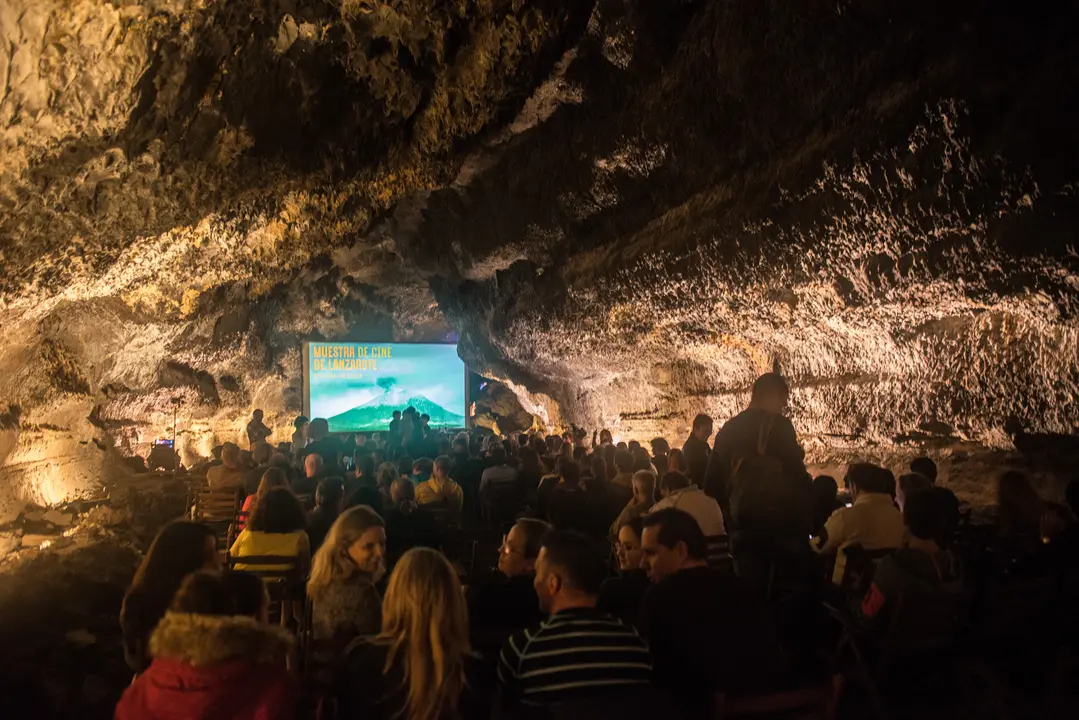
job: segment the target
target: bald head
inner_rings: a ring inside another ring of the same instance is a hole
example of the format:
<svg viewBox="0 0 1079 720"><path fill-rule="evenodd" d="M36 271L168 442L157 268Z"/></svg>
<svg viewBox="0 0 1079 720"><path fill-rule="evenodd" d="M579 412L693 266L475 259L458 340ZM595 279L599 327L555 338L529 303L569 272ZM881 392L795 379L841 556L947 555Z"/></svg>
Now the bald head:
<svg viewBox="0 0 1079 720"><path fill-rule="evenodd" d="M318 476L322 471L324 467L324 462L322 457L316 453L310 453L305 458L304 463L305 473L308 478L313 478Z"/></svg>

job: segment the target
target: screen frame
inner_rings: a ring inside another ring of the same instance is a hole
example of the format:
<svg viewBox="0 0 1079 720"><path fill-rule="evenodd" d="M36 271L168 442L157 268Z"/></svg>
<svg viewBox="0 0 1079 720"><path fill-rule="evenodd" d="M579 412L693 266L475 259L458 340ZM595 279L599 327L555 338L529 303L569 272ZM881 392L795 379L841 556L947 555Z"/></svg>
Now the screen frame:
<svg viewBox="0 0 1079 720"><path fill-rule="evenodd" d="M452 346L456 348L460 345L456 342L400 342L394 341L372 342L315 340L302 342L301 349L301 381L303 389L302 397L302 413L310 421L312 417L311 411L309 375L309 347L313 342L323 344L386 345ZM474 425L474 418L471 409L472 403L470 390L469 375L471 369L458 352L465 371L463 375L465 406L465 430L471 430ZM331 433L331 435L346 435L350 433Z"/></svg>

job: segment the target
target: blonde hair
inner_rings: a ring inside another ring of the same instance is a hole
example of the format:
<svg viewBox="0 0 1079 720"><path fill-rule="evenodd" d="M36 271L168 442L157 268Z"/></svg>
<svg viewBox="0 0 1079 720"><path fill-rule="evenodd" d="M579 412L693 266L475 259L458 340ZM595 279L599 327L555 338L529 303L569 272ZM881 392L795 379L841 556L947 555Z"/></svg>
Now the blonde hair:
<svg viewBox="0 0 1079 720"><path fill-rule="evenodd" d="M311 572L307 585L307 595L316 602L331 585L342 582L363 571L359 569L348 554L349 548L369 529L375 527L384 527L384 520L370 506L361 505L352 508L341 514L333 524L322 544L314 555Z"/></svg>
<svg viewBox="0 0 1079 720"><path fill-rule="evenodd" d="M400 660L407 689L407 706L402 715L410 720L433 720L455 711L464 683L463 659L470 650L467 612L460 583L451 565L441 553L428 548L412 548L401 557L390 578L382 606L382 631L375 640L389 646L384 674L389 673L395 662Z"/></svg>

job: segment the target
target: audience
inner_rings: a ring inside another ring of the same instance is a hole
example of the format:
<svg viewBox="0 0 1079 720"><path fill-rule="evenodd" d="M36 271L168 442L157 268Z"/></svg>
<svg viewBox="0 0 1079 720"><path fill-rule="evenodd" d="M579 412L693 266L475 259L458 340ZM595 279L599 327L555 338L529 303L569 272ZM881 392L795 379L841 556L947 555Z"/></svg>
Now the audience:
<svg viewBox="0 0 1079 720"><path fill-rule="evenodd" d="M866 463L856 463L849 467L845 481L850 491L853 502L851 507L844 507L837 510L829 517L819 534L810 540L813 549L818 553L825 554L841 551L847 547L857 545L866 550L879 550L901 547L904 537L904 527L901 513L896 509L888 492L888 479L882 468ZM845 569L845 558L843 552L838 552L832 581L838 583L842 580Z"/></svg>
<svg viewBox="0 0 1079 720"><path fill-rule="evenodd" d="M447 456L440 456L433 462L433 473L430 479L419 484L416 488L416 501L421 506L435 506L447 510L452 518L456 518L462 510L464 494L461 486L450 477L452 462L451 458Z"/></svg>
<svg viewBox="0 0 1079 720"><path fill-rule="evenodd" d="M664 438L658 437L653 439L650 443L652 451L652 461L658 477L660 477L667 472L668 457L671 450L668 442Z"/></svg>
<svg viewBox="0 0 1079 720"><path fill-rule="evenodd" d="M315 494L315 508L307 515L307 532L310 542L312 552L317 551L334 523L341 513L344 496L344 489L343 482L335 477L320 481Z"/></svg>
<svg viewBox="0 0 1079 720"><path fill-rule="evenodd" d="M308 567L311 555L311 548L306 529L306 518L303 508L292 492L285 488L274 488L259 500L254 511L244 530L240 532L229 551L233 558L273 556L296 558L300 567ZM258 564L257 570L285 570L288 566L275 564L266 565ZM248 563L235 563L235 570L252 570Z"/></svg>
<svg viewBox="0 0 1079 720"><path fill-rule="evenodd" d="M259 441L253 445L251 453L251 459L255 466L245 471L245 478L244 483L245 493L249 496L257 491L263 475L270 467L273 450L272 446L264 441Z"/></svg>
<svg viewBox="0 0 1079 720"><path fill-rule="evenodd" d="M517 521L504 537L500 548L497 567L499 572L488 582L470 588L468 602L471 621L474 629L483 629L486 635L505 633L503 638L512 632L539 622L543 616L539 608L538 599L534 588L535 568L543 538L550 529L550 525L540 520L526 518Z"/></svg>
<svg viewBox="0 0 1079 720"><path fill-rule="evenodd" d="M909 465L910 472L918 474L928 479L931 484L936 484L938 470L936 464L929 458L924 456L913 459Z"/></svg>
<svg viewBox="0 0 1079 720"><path fill-rule="evenodd" d="M241 454L240 449L235 443L227 442L221 447L221 464L208 468L206 478L209 489L213 490L236 489L241 491L244 487L244 472L241 466Z"/></svg>
<svg viewBox="0 0 1079 720"><path fill-rule="evenodd" d="M641 602L650 582L647 571L642 567L641 535L643 528L643 517L639 516L625 522L619 527L615 547L619 571L618 575L608 578L601 587L597 608L621 619L628 624L639 627Z"/></svg>
<svg viewBox="0 0 1079 720"><path fill-rule="evenodd" d="M951 492L946 489L932 486L912 490L906 500L902 518L909 534L904 546L882 560L875 571L869 591L860 604L861 615L865 620L879 625L891 606L903 595L955 594L961 592L961 574L958 560L947 547L951 532L955 528L958 504Z"/></svg>
<svg viewBox="0 0 1079 720"><path fill-rule="evenodd" d="M1011 471L999 477L995 534L959 522L959 500L936 483L936 465L918 457L898 480L886 468L855 462L846 471L851 504L843 508L833 477L809 478L793 427L783 415L790 392L780 376L767 373L755 383L748 408L722 426L711 449L712 418L698 415L683 450L672 450L665 440L614 442L609 430L594 433L590 449L582 431L497 437L480 430L451 437L411 408L396 414L389 433L333 438L326 420L297 418L293 442L297 453L274 454L259 416L253 418L250 456L229 442L213 451L222 461L205 471L209 487L248 491L229 563L267 574L310 564L312 667L304 673L315 696L332 688L342 717L435 718L487 716L497 681L496 717L713 717L713 699L771 692L834 670L818 660L834 652L840 628L819 610L821 600L852 611L869 658L898 609L926 599L948 609L962 586L979 596L969 612L983 613L1000 582L1047 576L1055 588L1077 586L1067 568L1077 549L1079 482L1067 488L1072 511L1043 500L1025 475ZM126 661L140 675L116 708L116 717L297 718L297 687L283 672L288 638L267 626L263 582L244 572L222 573L214 534L207 525L179 520L162 528L136 574L120 608ZM1073 635L1068 602L1022 612L1051 624L1054 643ZM1029 663L1008 643L986 642L979 652ZM475 557L492 552L506 527L493 576ZM306 516L294 493L313 493L315 508ZM676 709L655 709L648 698L675 698ZM734 570L722 555L722 535L729 534ZM285 620L302 632L304 617L295 609ZM384 600L377 588L397 559ZM833 584L820 582L834 552ZM986 618L965 618L975 634ZM339 479L343 454L354 468ZM604 567L607 550L618 569Z"/></svg>
<svg viewBox="0 0 1079 720"><path fill-rule="evenodd" d="M736 576L707 566L707 544L698 522L687 513L670 507L644 516L641 540L642 563L654 585L643 595L640 628L649 645L655 666L655 682L679 702L687 719L711 717L711 704L716 692L754 693L766 689L781 671L776 635L764 604Z"/></svg>
<svg viewBox="0 0 1079 720"><path fill-rule="evenodd" d="M307 434L307 429L309 425L309 419L305 416L300 415L296 418L293 424L294 428L291 443L292 450L294 454L301 454L307 444L308 439Z"/></svg>
<svg viewBox="0 0 1079 720"><path fill-rule="evenodd" d="M292 720L296 717L299 693L298 684L286 668L286 658L294 642L287 630L267 624L268 598L261 579L247 573L198 571L187 577L149 640L153 662L125 691L115 710L116 720L145 720L149 718L192 718L222 720Z"/></svg>
<svg viewBox="0 0 1079 720"><path fill-rule="evenodd" d="M313 635L317 640L331 640L341 648L354 637L377 633L381 626L381 600L376 586L387 572L385 563L387 536L383 519L369 507L358 506L341 513L327 534L325 541L315 554L307 587L307 594L312 603Z"/></svg>
<svg viewBox="0 0 1079 720"><path fill-rule="evenodd" d="M627 505L623 508L611 527L611 535L616 536L621 528L628 522L645 514L652 508L655 502L656 477L651 471L641 470L634 473L632 479L633 496Z"/></svg>
<svg viewBox="0 0 1079 720"><path fill-rule="evenodd" d="M818 535L829 517L841 506L838 497L838 484L832 476L822 475L815 478L812 483L813 507L813 519L812 532Z"/></svg>
<svg viewBox="0 0 1079 720"><path fill-rule="evenodd" d="M899 476L896 483L895 503L902 514L904 510L906 497L911 493L920 490L934 487L933 482L923 475L916 473L910 473Z"/></svg>
<svg viewBox="0 0 1079 720"><path fill-rule="evenodd" d="M340 717L370 720L392 720L396 718L427 720L455 717L462 692L465 688L465 662L470 650L468 620L461 587L454 569L441 553L427 548L414 548L401 557L390 578L383 603L381 630L375 637L358 639L349 646L343 665L337 694L340 705Z"/></svg>
<svg viewBox="0 0 1079 720"><path fill-rule="evenodd" d="M500 716L509 716L518 705L538 707L569 703L622 689L629 685L646 685L650 681L652 664L647 647L634 629L595 608L605 571L603 557L591 540L580 534L555 530L545 536L536 565L535 587L542 610L550 617L535 629L527 629L510 637L503 648L498 666L499 700L496 706Z"/></svg>
<svg viewBox="0 0 1079 720"><path fill-rule="evenodd" d="M300 451L300 455L305 457L309 454L316 454L321 456L324 465L329 473L336 473L340 471L341 458L344 453L343 443L337 437L330 435L328 421L323 418L314 418L307 427L309 441L306 446Z"/></svg>
<svg viewBox="0 0 1079 720"><path fill-rule="evenodd" d="M716 500L708 496L697 486L690 484L689 478L681 472L667 472L661 482L662 499L657 502L651 510L655 512L669 508L679 509L691 515L697 522L706 537L717 537L725 534L723 516Z"/></svg>
<svg viewBox="0 0 1079 720"><path fill-rule="evenodd" d="M418 506L416 502L416 488L408 478L399 477L393 483L391 489L391 503L384 513L388 538L388 553L393 558L400 557L408 548L420 546L437 548L442 544L438 526L433 516Z"/></svg>
<svg viewBox="0 0 1079 720"><path fill-rule="evenodd" d="M237 524L240 530L244 529L248 519L261 498L274 488L288 488L289 484L286 471L277 467L271 467L263 473L255 493L247 496L241 510L241 514Z"/></svg>
<svg viewBox="0 0 1079 720"><path fill-rule="evenodd" d="M150 634L163 616L185 576L199 569L220 570L221 562L213 529L203 523L175 520L164 526L155 538L141 563L123 600L120 613L120 623L123 634L125 660L131 669L137 673L144 671L150 664L149 643Z"/></svg>
<svg viewBox="0 0 1079 720"><path fill-rule="evenodd" d="M713 432L713 419L705 414L698 414L693 421L690 435L682 447L682 453L686 466L683 471L697 487L704 488L706 474L711 454L711 450L708 445L708 440Z"/></svg>
<svg viewBox="0 0 1079 720"><path fill-rule="evenodd" d="M325 475L325 463L321 455L312 452L305 456L303 464L303 475L294 479L291 485L292 491L298 496L310 496L314 494L320 481Z"/></svg>

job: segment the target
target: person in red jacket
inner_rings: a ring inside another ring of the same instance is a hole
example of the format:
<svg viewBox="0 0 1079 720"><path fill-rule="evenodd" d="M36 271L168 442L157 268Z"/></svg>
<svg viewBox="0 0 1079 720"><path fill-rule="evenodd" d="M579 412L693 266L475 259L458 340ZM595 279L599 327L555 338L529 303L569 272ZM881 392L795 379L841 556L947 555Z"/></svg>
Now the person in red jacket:
<svg viewBox="0 0 1079 720"><path fill-rule="evenodd" d="M127 688L115 710L114 720L295 720L299 687L284 665L293 641L288 632L266 622L268 598L262 580L248 573L199 571L186 577L171 606L151 636L150 649L154 659L149 668Z"/></svg>

